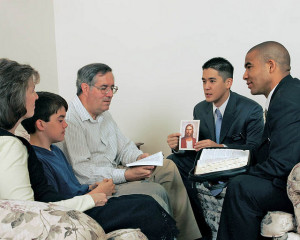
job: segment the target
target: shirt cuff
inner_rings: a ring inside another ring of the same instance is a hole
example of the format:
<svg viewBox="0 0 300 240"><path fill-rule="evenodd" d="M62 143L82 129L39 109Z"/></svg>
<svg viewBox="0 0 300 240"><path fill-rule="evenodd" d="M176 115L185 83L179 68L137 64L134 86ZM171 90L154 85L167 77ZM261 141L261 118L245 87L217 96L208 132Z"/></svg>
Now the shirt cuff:
<svg viewBox="0 0 300 240"><path fill-rule="evenodd" d="M84 184L82 185L86 187L86 189L85 193L87 193L91 191L89 188L89 184Z"/></svg>
<svg viewBox="0 0 300 240"><path fill-rule="evenodd" d="M135 161L137 161L139 156L143 154L143 153L140 149L137 153L136 151L136 157L131 158L131 159L135 159Z"/></svg>
<svg viewBox="0 0 300 240"><path fill-rule="evenodd" d="M86 195L82 195L85 197L87 206L86 205L87 209L91 209L91 208L95 207L95 203L91 195L87 194L84 194Z"/></svg>
<svg viewBox="0 0 300 240"><path fill-rule="evenodd" d="M113 180L114 184L118 184L126 182L125 175L125 173L126 169L114 169L113 172Z"/></svg>
<svg viewBox="0 0 300 240"><path fill-rule="evenodd" d="M174 154L184 154L185 152L186 151L182 150L175 151L173 148L172 151Z"/></svg>

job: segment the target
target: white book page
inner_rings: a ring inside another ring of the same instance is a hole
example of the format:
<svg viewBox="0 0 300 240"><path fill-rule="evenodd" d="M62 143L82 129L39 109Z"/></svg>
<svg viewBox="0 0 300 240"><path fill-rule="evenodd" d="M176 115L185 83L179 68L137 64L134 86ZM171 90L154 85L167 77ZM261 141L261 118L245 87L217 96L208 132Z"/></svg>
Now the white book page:
<svg viewBox="0 0 300 240"><path fill-rule="evenodd" d="M204 149L201 154L200 158L197 162L196 171L195 169L195 174L203 174L211 172L228 170L231 169L242 167L247 165L249 157L249 150L227 149Z"/></svg>
<svg viewBox="0 0 300 240"><path fill-rule="evenodd" d="M163 156L162 152L157 152L159 153L154 154L142 159L132 163L126 164L127 167L140 166L163 166Z"/></svg>

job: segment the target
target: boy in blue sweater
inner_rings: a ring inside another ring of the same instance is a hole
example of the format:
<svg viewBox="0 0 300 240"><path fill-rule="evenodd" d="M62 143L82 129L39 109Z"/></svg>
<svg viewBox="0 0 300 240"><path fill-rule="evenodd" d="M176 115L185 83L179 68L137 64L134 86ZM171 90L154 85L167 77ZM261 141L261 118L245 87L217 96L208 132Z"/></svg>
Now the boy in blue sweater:
<svg viewBox="0 0 300 240"><path fill-rule="evenodd" d="M35 111L34 116L23 121L22 125L30 135L30 141L38 158L42 163L45 174L49 184L53 186L60 194L67 198L90 193L105 193L107 197L112 195L115 191L115 186L111 179L105 179L101 182L97 182L91 185L81 185L75 176L71 166L63 153L58 147L53 144L64 140L65 130L68 126L65 120L66 112L68 108L67 102L59 95L47 92L38 92L39 99L35 102ZM107 232L121 228L140 228L149 239L173 239L177 232L175 222L154 199L146 195L132 194L132 195L110 198L105 206L93 208L84 212L99 222L103 229Z"/></svg>

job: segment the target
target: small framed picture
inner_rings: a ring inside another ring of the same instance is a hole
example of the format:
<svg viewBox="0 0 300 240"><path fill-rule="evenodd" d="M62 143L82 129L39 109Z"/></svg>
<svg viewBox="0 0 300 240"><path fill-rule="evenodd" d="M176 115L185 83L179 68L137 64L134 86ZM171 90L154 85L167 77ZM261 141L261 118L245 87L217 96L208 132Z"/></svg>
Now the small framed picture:
<svg viewBox="0 0 300 240"><path fill-rule="evenodd" d="M181 125L180 130L181 136L179 140L179 150L194 150L194 146L197 141L198 141L200 124L200 120L181 120Z"/></svg>

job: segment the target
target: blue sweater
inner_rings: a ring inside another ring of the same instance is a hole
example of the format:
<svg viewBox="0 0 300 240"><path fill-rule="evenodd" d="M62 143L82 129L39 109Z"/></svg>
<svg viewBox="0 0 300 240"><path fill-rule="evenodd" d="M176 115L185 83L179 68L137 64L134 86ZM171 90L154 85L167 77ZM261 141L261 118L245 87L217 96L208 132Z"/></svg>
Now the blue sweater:
<svg viewBox="0 0 300 240"><path fill-rule="evenodd" d="M51 185L62 195L67 198L71 198L75 196L86 194L89 190L89 185L81 185L75 176L72 168L62 151L55 145L51 145L51 151L37 146L33 146L33 147L38 158L42 163L48 182Z"/></svg>

